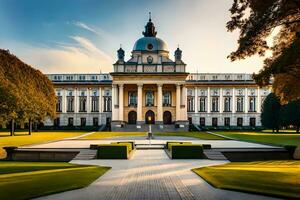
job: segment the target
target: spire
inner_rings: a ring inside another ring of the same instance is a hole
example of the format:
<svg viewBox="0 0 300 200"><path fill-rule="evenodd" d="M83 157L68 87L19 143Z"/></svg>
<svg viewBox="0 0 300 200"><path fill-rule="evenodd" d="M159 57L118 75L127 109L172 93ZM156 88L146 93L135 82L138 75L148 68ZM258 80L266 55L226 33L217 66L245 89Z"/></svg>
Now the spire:
<svg viewBox="0 0 300 200"><path fill-rule="evenodd" d="M176 50L174 55L175 57L175 61L181 61L182 57L182 52L179 47L179 43L178 46Z"/></svg>
<svg viewBox="0 0 300 200"><path fill-rule="evenodd" d="M147 37L156 37L157 32L155 31L155 27L152 21L151 16L151 12L149 12L149 20L146 26L145 27L145 31L143 33L144 36Z"/></svg>
<svg viewBox="0 0 300 200"><path fill-rule="evenodd" d="M118 60L124 61L125 53L126 52L122 49L122 45L120 43L120 47L118 51L117 52L118 56Z"/></svg>

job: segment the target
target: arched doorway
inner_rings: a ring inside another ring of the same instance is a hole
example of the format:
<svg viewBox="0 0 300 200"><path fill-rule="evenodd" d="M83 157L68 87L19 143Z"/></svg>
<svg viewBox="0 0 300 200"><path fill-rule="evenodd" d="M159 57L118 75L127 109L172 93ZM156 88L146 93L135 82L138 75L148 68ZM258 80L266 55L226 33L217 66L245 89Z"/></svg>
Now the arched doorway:
<svg viewBox="0 0 300 200"><path fill-rule="evenodd" d="M155 124L155 115L153 111L151 110L150 110L146 112L145 117L145 123L148 124Z"/></svg>
<svg viewBox="0 0 300 200"><path fill-rule="evenodd" d="M130 111L128 114L128 124L136 124L137 120L137 113L134 111Z"/></svg>
<svg viewBox="0 0 300 200"><path fill-rule="evenodd" d="M172 115L170 111L165 111L163 114L163 124L172 124Z"/></svg>

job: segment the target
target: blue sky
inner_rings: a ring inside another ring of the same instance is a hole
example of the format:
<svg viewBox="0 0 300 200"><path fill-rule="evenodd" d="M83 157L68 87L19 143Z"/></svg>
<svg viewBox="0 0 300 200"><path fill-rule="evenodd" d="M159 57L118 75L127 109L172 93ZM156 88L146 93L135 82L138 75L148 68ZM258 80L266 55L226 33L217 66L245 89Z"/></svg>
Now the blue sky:
<svg viewBox="0 0 300 200"><path fill-rule="evenodd" d="M230 16L229 9L233 1L207 0L154 0L150 1L144 0L66 0L0 0L0 48L7 49L29 64L45 73L76 73L107 72L112 71L112 64L116 58L116 51L121 44L126 53L126 58L129 59L131 51L136 40L142 36L142 32L148 19L148 12L152 11L152 18L158 32L158 36L167 42L170 52L170 57L173 58L174 51L178 44L183 51L183 58L187 65L187 70L191 72L245 72L249 73L256 72L262 67L262 58L256 57L232 63L225 57L232 51L236 49L238 34L227 32L225 26Z"/></svg>

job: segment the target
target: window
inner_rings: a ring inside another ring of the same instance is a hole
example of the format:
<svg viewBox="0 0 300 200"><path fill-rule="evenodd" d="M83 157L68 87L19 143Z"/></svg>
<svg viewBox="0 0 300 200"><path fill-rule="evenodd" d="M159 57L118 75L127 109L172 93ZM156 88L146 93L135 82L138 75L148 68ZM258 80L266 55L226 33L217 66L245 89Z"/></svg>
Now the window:
<svg viewBox="0 0 300 200"><path fill-rule="evenodd" d="M187 111L190 112L194 112L194 97L189 96L188 98L187 96Z"/></svg>
<svg viewBox="0 0 300 200"><path fill-rule="evenodd" d="M225 117L224 120L224 126L230 126L230 118L229 117Z"/></svg>
<svg viewBox="0 0 300 200"><path fill-rule="evenodd" d="M67 112L74 112L74 97L72 96L68 96L67 99Z"/></svg>
<svg viewBox="0 0 300 200"><path fill-rule="evenodd" d="M111 102L111 97L105 96L104 99L104 112L111 112L111 105L112 107Z"/></svg>
<svg viewBox="0 0 300 200"><path fill-rule="evenodd" d="M81 118L81 126L86 126L86 118Z"/></svg>
<svg viewBox="0 0 300 200"><path fill-rule="evenodd" d="M252 127L255 127L256 125L256 118L252 118L254 117L250 118L250 123L248 124Z"/></svg>
<svg viewBox="0 0 300 200"><path fill-rule="evenodd" d="M206 112L206 97L200 97L200 107L199 111L202 112Z"/></svg>
<svg viewBox="0 0 300 200"><path fill-rule="evenodd" d="M56 118L55 120L54 118L54 127L59 127L60 125L60 118Z"/></svg>
<svg viewBox="0 0 300 200"><path fill-rule="evenodd" d="M93 120L93 126L98 126L98 117L94 117Z"/></svg>
<svg viewBox="0 0 300 200"><path fill-rule="evenodd" d="M243 110L244 104L243 106L244 102L244 101L243 97L238 97L237 100L237 109L236 107L237 110L235 111L239 112L243 112Z"/></svg>
<svg viewBox="0 0 300 200"><path fill-rule="evenodd" d="M218 127L218 118L212 118L212 126L216 127L217 125Z"/></svg>
<svg viewBox="0 0 300 200"><path fill-rule="evenodd" d="M128 95L129 100L128 98L128 103L129 105L127 106L131 106L136 107L137 105L137 93L135 92L129 92Z"/></svg>
<svg viewBox="0 0 300 200"><path fill-rule="evenodd" d="M218 110L219 104L218 106L219 102L219 98L217 97L213 97L212 100L212 110L210 111L214 112L218 112Z"/></svg>
<svg viewBox="0 0 300 200"><path fill-rule="evenodd" d="M200 117L200 126L205 126L205 118L204 117Z"/></svg>
<svg viewBox="0 0 300 200"><path fill-rule="evenodd" d="M68 126L73 126L74 124L74 120L71 116L69 119L68 117Z"/></svg>
<svg viewBox="0 0 300 200"><path fill-rule="evenodd" d="M164 92L163 95L163 106L167 106L165 107L170 106L171 106L171 92Z"/></svg>
<svg viewBox="0 0 300 200"><path fill-rule="evenodd" d="M224 112L231 112L231 98L229 97L225 97L224 102Z"/></svg>
<svg viewBox="0 0 300 200"><path fill-rule="evenodd" d="M148 106L154 106L154 95L152 91L148 91L147 93L146 91L146 103L145 101L146 105L146 106L150 107Z"/></svg>
<svg viewBox="0 0 300 200"><path fill-rule="evenodd" d="M85 81L85 75L79 75L79 80L83 81L84 79Z"/></svg>
<svg viewBox="0 0 300 200"><path fill-rule="evenodd" d="M79 99L79 112L86 112L86 97L84 96L80 96Z"/></svg>
<svg viewBox="0 0 300 200"><path fill-rule="evenodd" d="M92 100L91 105L92 103L91 107L92 105L91 110L93 112L99 112L99 97L97 96L92 96Z"/></svg>
<svg viewBox="0 0 300 200"><path fill-rule="evenodd" d="M62 98L63 97L59 96L57 98L56 108L56 112L62 112Z"/></svg>
<svg viewBox="0 0 300 200"><path fill-rule="evenodd" d="M249 112L256 112L256 98L254 97L250 97L249 100Z"/></svg>
<svg viewBox="0 0 300 200"><path fill-rule="evenodd" d="M243 118L237 118L237 126L243 126Z"/></svg>

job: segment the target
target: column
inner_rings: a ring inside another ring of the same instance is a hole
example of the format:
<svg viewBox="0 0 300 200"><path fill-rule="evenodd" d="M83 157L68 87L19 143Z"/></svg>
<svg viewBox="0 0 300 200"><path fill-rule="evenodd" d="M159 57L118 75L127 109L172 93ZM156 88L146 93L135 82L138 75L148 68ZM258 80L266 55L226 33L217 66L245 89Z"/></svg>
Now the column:
<svg viewBox="0 0 300 200"><path fill-rule="evenodd" d="M158 123L163 122L163 109L162 105L163 107L162 102L162 84L157 84L158 95L157 96L157 119Z"/></svg>
<svg viewBox="0 0 300 200"><path fill-rule="evenodd" d="M99 110L99 124L102 124L102 112L103 114L102 102L103 98L102 93L102 89L100 86L98 90L99 94L98 96L99 100L98 104Z"/></svg>
<svg viewBox="0 0 300 200"><path fill-rule="evenodd" d="M87 99L86 105L86 109L87 113L90 113L91 111L91 96L92 96L90 88L87 88L87 97L86 101ZM88 123L88 118L87 121Z"/></svg>
<svg viewBox="0 0 300 200"><path fill-rule="evenodd" d="M117 102L117 86L114 84L112 84L112 121L120 120L119 119L118 114L119 116L118 110L116 106Z"/></svg>
<svg viewBox="0 0 300 200"><path fill-rule="evenodd" d="M181 120L185 120L185 121L189 120L187 118L187 89L185 85L183 85L182 88L182 100L181 105L183 105L183 108L181 110Z"/></svg>
<svg viewBox="0 0 300 200"><path fill-rule="evenodd" d="M137 122L140 123L143 121L142 118L142 107L143 103L142 96L143 88L143 84L139 84L137 85L138 87L138 94L137 109Z"/></svg>
<svg viewBox="0 0 300 200"><path fill-rule="evenodd" d="M245 104L245 107L244 105L245 111L245 113L248 113L248 105L249 107L248 102L248 88L245 88L245 102L244 100Z"/></svg>
<svg viewBox="0 0 300 200"><path fill-rule="evenodd" d="M223 88L220 88L220 98L219 109L220 113L223 113L224 108L223 107L224 103L223 96Z"/></svg>
<svg viewBox="0 0 300 200"><path fill-rule="evenodd" d="M181 101L180 103L181 95L181 88L180 84L177 84L176 87L176 121L179 121L180 119L180 109Z"/></svg>
<svg viewBox="0 0 300 200"><path fill-rule="evenodd" d="M194 106L195 111L193 112L198 113L198 89L196 86L194 89L194 93L195 97L194 96L195 101L194 99L195 108Z"/></svg>
<svg viewBox="0 0 300 200"><path fill-rule="evenodd" d="M236 107L235 94L235 88L232 88L232 113L236 113Z"/></svg>
<svg viewBox="0 0 300 200"><path fill-rule="evenodd" d="M123 84L119 84L119 119L120 121L124 121L124 115L123 110L124 106L123 101L124 97L123 92L124 88Z"/></svg>
<svg viewBox="0 0 300 200"><path fill-rule="evenodd" d="M211 111L211 96L210 87L208 87L207 92L207 113L210 113Z"/></svg>
<svg viewBox="0 0 300 200"><path fill-rule="evenodd" d="M257 91L257 108L256 109L257 113L261 113L261 100L260 89L258 86Z"/></svg>

